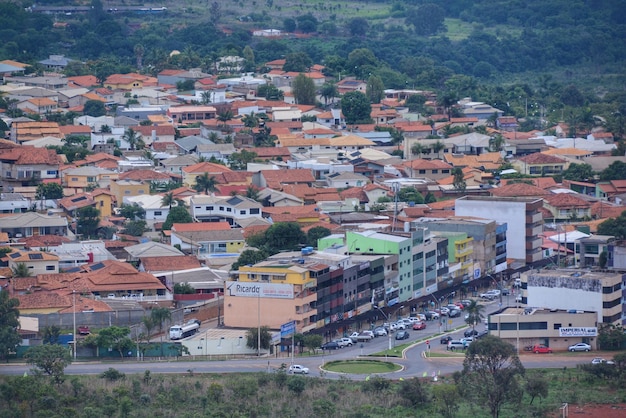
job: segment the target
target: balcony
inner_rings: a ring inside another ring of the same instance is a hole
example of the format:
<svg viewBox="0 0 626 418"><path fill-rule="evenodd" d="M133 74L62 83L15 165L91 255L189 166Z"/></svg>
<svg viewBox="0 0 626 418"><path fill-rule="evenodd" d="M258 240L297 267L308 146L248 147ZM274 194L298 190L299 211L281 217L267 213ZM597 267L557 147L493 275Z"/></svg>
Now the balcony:
<svg viewBox="0 0 626 418"><path fill-rule="evenodd" d="M527 211L526 218L526 224L534 224L542 221L543 217L542 213L538 212L534 213L528 213Z"/></svg>

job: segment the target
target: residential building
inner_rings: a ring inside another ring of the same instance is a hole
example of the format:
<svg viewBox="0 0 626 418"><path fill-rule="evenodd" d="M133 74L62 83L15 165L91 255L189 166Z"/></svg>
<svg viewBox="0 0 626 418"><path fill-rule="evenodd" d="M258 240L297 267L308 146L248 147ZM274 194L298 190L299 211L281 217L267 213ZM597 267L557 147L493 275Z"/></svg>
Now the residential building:
<svg viewBox="0 0 626 418"><path fill-rule="evenodd" d="M541 245L542 241L540 235L543 231L543 217L540 211L543 205L543 199L516 197L504 198L481 196L466 196L455 200L455 215L465 217L476 217L495 220L500 223L507 223L506 238L506 245L507 257L515 259L530 265L539 262L542 258Z"/></svg>
<svg viewBox="0 0 626 418"><path fill-rule="evenodd" d="M201 222L214 222L226 220L230 225L238 225L238 221L253 218L261 218L262 205L255 200L242 196L236 196L224 197L205 195L195 195L190 200L190 210L193 218Z"/></svg>
<svg viewBox="0 0 626 418"><path fill-rule="evenodd" d="M591 214L592 202L577 196L572 193L558 193L544 196L544 203L543 207L550 212L551 216L553 222L561 222L573 220L591 219Z"/></svg>
<svg viewBox="0 0 626 418"><path fill-rule="evenodd" d="M597 340L598 332L596 312L578 310L572 310L510 307L500 313L489 316L488 332L500 338L516 347L517 351L521 353L524 347L542 344L555 351L567 351L569 346L582 342L590 345L592 350L598 349Z"/></svg>
<svg viewBox="0 0 626 418"><path fill-rule="evenodd" d="M84 189L88 187L101 187L105 188L109 186L112 181L118 179L118 172L93 166L84 166L82 167L66 169L61 172L61 180L63 185L69 188L80 189Z"/></svg>
<svg viewBox="0 0 626 418"><path fill-rule="evenodd" d="M522 174L537 176L547 176L560 174L567 168L568 164L567 160L551 155L539 152L535 153L529 154L512 161L512 165Z"/></svg>
<svg viewBox="0 0 626 418"><path fill-rule="evenodd" d="M239 228L231 229L227 222L209 222L189 224L193 226L199 225L201 227L195 228L182 228L180 223L177 231L171 230L171 245L178 246L184 251L188 251L198 257L209 256L217 254L222 255L227 254L231 254L238 257L245 244L243 229ZM210 226L222 223L228 225L227 229L220 228L218 229L202 228L207 225Z"/></svg>
<svg viewBox="0 0 626 418"><path fill-rule="evenodd" d="M11 191L10 187L31 186L36 186L45 181L58 181L61 160L54 150L44 148L22 147L3 150L0 154L0 171L4 190Z"/></svg>
<svg viewBox="0 0 626 418"><path fill-rule="evenodd" d="M115 200L118 206L122 204L124 197L128 197L141 195L150 193L150 184L142 181L128 180L116 180L111 182L110 187L111 193L115 196Z"/></svg>
<svg viewBox="0 0 626 418"><path fill-rule="evenodd" d="M49 252L57 256L59 269L63 271L86 264L99 262L107 260L115 260L116 258L107 250L104 242L97 240L66 243L62 243L57 246L49 246Z"/></svg>
<svg viewBox="0 0 626 418"><path fill-rule="evenodd" d="M15 239L37 235L49 235L68 236L68 222L67 218L59 216L50 216L41 214L34 212L28 212L6 217L0 217L0 232L4 232L8 233L10 238Z"/></svg>
<svg viewBox="0 0 626 418"><path fill-rule="evenodd" d="M7 253L5 257L8 263L8 267L13 271L18 270L18 265L22 264L25 265L29 272L30 277L40 274L51 274L59 272L59 256L47 252L39 251L14 250L10 253Z"/></svg>
<svg viewBox="0 0 626 418"><path fill-rule="evenodd" d="M600 266L600 254L605 253L608 258L609 250L609 246L615 242L616 240L614 236L606 235L592 235L588 237L579 239L579 264L580 268L595 268Z"/></svg>
<svg viewBox="0 0 626 418"><path fill-rule="evenodd" d="M7 213L22 213L27 212L31 208L31 204L29 200L24 197L21 193L0 193L0 213L6 214Z"/></svg>
<svg viewBox="0 0 626 418"><path fill-rule="evenodd" d="M595 272L586 270L570 269L561 269L557 270L531 270L521 274L522 292L522 301L530 306L571 311L578 311L595 312L597 323L613 324L621 326L626 323L626 316L623 312L622 300L624 296L623 283L626 278L626 274L620 273Z"/></svg>
<svg viewBox="0 0 626 418"><path fill-rule="evenodd" d="M446 178L450 176L452 172L453 166L441 160L436 160L417 159L404 162L402 165L405 169L409 177L414 178L428 178L434 180L438 180Z"/></svg>
<svg viewBox="0 0 626 418"><path fill-rule="evenodd" d="M609 244L607 248L607 268L611 270L618 270L616 271L626 270L626 241L622 240L618 240L620 241L615 241Z"/></svg>
<svg viewBox="0 0 626 418"><path fill-rule="evenodd" d="M161 222L165 221L168 215L169 215L170 207L166 205L163 205L163 196L159 195L153 195L143 194L135 196L124 196L121 204L132 205L137 205L145 210L145 221L157 221Z"/></svg>
<svg viewBox="0 0 626 418"><path fill-rule="evenodd" d="M205 174L208 174L209 178L218 176L225 172L229 172L233 170L223 165L207 162L200 162L195 164L188 166L182 168L183 182L183 186L193 187L196 183L196 178Z"/></svg>
<svg viewBox="0 0 626 418"><path fill-rule="evenodd" d="M180 106L170 107L167 111L167 115L174 124L183 124L192 123L196 121L202 121L216 118L217 111L215 107L211 106L186 106Z"/></svg>
<svg viewBox="0 0 626 418"><path fill-rule="evenodd" d="M88 207L92 207L96 208L96 203L91 197L90 193L78 193L58 200L58 206L63 209L68 216L73 218L77 216L77 211L83 208Z"/></svg>

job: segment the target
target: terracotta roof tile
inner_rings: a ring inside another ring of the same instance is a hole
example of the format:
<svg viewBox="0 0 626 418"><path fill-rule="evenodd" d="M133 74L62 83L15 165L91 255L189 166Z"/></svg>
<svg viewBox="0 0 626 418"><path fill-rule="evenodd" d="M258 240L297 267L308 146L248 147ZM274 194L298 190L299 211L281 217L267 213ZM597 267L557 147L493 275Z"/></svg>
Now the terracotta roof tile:
<svg viewBox="0 0 626 418"><path fill-rule="evenodd" d="M543 198L552 206L558 208L571 208L575 207L582 208L591 208L591 203L574 195L570 193L561 193L549 195Z"/></svg>
<svg viewBox="0 0 626 418"><path fill-rule="evenodd" d="M531 154L521 157L517 159L527 164L563 164L567 162L563 159L550 155L539 152Z"/></svg>
<svg viewBox="0 0 626 418"><path fill-rule="evenodd" d="M164 271L174 271L198 268L202 267L196 256L175 256L173 257L144 257L140 259L142 265L147 272Z"/></svg>
<svg viewBox="0 0 626 418"><path fill-rule="evenodd" d="M548 194L545 190L530 184L523 183L510 183L498 188L491 189L491 195L501 197L529 196L543 197Z"/></svg>

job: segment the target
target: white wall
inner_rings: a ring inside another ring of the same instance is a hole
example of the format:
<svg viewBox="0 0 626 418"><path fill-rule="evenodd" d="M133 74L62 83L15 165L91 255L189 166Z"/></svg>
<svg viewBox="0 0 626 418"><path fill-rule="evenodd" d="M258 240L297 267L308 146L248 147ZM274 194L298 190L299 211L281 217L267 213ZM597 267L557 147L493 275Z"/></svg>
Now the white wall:
<svg viewBox="0 0 626 418"><path fill-rule="evenodd" d="M601 292L594 292L575 289L562 288L534 287L529 286L527 290L528 299L527 304L532 307L540 307L544 308L570 310L572 309L597 312L598 322L602 322L602 309L603 305ZM563 324L564 328L569 325Z"/></svg>

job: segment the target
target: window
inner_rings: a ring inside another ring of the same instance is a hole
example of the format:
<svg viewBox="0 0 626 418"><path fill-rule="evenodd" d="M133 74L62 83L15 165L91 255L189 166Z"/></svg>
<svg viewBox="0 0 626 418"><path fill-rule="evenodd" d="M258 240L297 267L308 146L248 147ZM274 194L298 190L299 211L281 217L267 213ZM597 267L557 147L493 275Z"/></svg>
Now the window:
<svg viewBox="0 0 626 418"><path fill-rule="evenodd" d="M242 215L246 215L247 214L246 210L241 210L240 213Z"/></svg>
<svg viewBox="0 0 626 418"><path fill-rule="evenodd" d="M547 322L523 322L519 324L520 328L518 329L523 330L546 330L547 328Z"/></svg>
<svg viewBox="0 0 626 418"><path fill-rule="evenodd" d="M562 327L562 324L560 323L554 323L553 325L553 329L556 330L557 330Z"/></svg>
<svg viewBox="0 0 626 418"><path fill-rule="evenodd" d="M72 177L71 180L74 181L78 181L78 178L76 177Z"/></svg>
<svg viewBox="0 0 626 418"><path fill-rule="evenodd" d="M50 176L56 176L58 174L57 170L47 170L46 174Z"/></svg>
<svg viewBox="0 0 626 418"><path fill-rule="evenodd" d="M257 208L250 208L250 213L251 215L255 214L259 214L260 212L261 211Z"/></svg>
<svg viewBox="0 0 626 418"><path fill-rule="evenodd" d="M53 265L47 265L46 267L46 271L53 271L55 270L55 266Z"/></svg>
<svg viewBox="0 0 626 418"><path fill-rule="evenodd" d="M224 207L222 206L220 206L219 209L219 211L224 211Z"/></svg>
<svg viewBox="0 0 626 418"><path fill-rule="evenodd" d="M432 174L438 174L439 171L437 169L433 169L432 172Z"/></svg>
<svg viewBox="0 0 626 418"><path fill-rule="evenodd" d="M156 216L162 216L162 211L155 211L154 214Z"/></svg>
<svg viewBox="0 0 626 418"><path fill-rule="evenodd" d="M205 210L210 211L214 210L214 207L212 206L206 206Z"/></svg>
<svg viewBox="0 0 626 418"><path fill-rule="evenodd" d="M227 212L232 212L232 208L228 207L226 209Z"/></svg>
<svg viewBox="0 0 626 418"><path fill-rule="evenodd" d="M130 190L125 190L124 193L126 195L130 195L131 191L130 193Z"/></svg>

